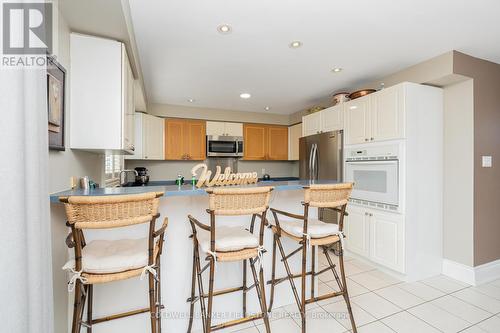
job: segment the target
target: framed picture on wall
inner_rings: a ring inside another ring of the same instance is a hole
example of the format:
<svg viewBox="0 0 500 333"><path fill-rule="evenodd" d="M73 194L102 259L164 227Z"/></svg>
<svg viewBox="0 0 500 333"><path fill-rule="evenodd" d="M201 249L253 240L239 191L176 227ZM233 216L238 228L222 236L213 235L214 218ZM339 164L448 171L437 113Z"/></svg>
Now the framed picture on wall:
<svg viewBox="0 0 500 333"><path fill-rule="evenodd" d="M54 58L49 56L47 59L47 96L48 118L48 129L49 149L54 150L65 150L65 79L66 71Z"/></svg>

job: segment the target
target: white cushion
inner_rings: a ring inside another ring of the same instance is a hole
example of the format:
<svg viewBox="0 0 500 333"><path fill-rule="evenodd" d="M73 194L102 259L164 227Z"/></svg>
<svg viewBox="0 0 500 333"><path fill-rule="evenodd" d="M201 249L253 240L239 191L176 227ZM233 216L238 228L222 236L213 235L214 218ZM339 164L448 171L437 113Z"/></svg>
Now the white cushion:
<svg viewBox="0 0 500 333"><path fill-rule="evenodd" d="M323 222L317 219L309 219L308 222L307 233L313 238L320 238L336 234L338 233L338 225L336 224ZM294 235L292 236L303 238L303 221L295 219L285 219L279 222L280 228L289 234Z"/></svg>
<svg viewBox="0 0 500 333"><path fill-rule="evenodd" d="M221 226L216 228L215 250L223 252L242 250L248 248L255 248L259 246L259 238L242 227L233 227ZM203 252L208 252L210 249L210 232L201 229L197 234L198 241Z"/></svg>
<svg viewBox="0 0 500 333"><path fill-rule="evenodd" d="M95 240L88 243L82 250L82 264L83 272L98 274L122 272L133 269L141 268L148 265L148 238L140 239L103 240ZM64 265L63 269L70 269L74 268L75 260L71 259Z"/></svg>

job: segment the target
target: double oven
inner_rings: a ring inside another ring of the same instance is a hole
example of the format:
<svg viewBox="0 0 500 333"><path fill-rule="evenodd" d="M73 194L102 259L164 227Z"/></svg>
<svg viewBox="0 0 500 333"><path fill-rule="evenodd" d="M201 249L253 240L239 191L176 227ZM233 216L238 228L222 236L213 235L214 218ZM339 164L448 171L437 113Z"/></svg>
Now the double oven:
<svg viewBox="0 0 500 333"><path fill-rule="evenodd" d="M402 143L389 143L391 144L376 145L372 144L346 148L345 157L345 180L349 182L354 182L354 187L351 197L353 202L374 207L392 211L401 211L400 195L402 191L401 177L402 164L401 166L403 147Z"/></svg>

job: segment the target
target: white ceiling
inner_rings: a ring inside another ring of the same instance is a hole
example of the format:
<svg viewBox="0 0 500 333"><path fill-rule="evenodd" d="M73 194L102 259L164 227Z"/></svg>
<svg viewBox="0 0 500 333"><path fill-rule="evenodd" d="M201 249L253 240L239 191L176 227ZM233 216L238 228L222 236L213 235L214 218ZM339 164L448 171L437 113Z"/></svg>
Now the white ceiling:
<svg viewBox="0 0 500 333"><path fill-rule="evenodd" d="M341 1L327 0L156 0L130 0L131 13L149 102L207 107L234 110L264 112L264 106L270 106L273 113L288 114L304 109L324 100L334 91L354 87L454 49L478 57L500 63L500 0L486 0L376 0ZM224 23L231 25L233 32L227 35L218 34L216 27ZM299 50L287 47L292 40L301 40L303 45ZM238 97L241 92L251 92L252 98L245 101ZM337 66L345 69L339 74L330 73L330 69ZM188 98L195 98L195 103L188 103Z"/></svg>

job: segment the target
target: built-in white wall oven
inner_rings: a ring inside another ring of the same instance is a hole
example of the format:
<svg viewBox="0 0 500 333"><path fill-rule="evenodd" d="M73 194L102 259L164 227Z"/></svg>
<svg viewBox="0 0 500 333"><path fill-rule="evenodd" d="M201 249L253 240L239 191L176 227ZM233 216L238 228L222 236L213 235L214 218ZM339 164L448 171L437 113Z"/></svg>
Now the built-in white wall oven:
<svg viewBox="0 0 500 333"><path fill-rule="evenodd" d="M219 136L211 135L207 137L207 157L243 157L243 137L235 136Z"/></svg>
<svg viewBox="0 0 500 333"><path fill-rule="evenodd" d="M400 143L386 145L376 145L370 144L346 149L345 162L345 180L349 182L354 182L354 187L351 197L354 202L391 210L398 210L400 193L400 156Z"/></svg>

